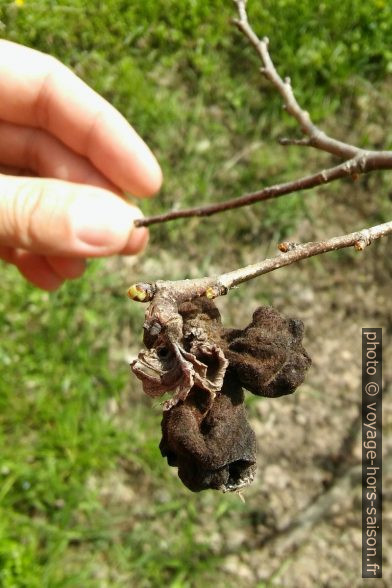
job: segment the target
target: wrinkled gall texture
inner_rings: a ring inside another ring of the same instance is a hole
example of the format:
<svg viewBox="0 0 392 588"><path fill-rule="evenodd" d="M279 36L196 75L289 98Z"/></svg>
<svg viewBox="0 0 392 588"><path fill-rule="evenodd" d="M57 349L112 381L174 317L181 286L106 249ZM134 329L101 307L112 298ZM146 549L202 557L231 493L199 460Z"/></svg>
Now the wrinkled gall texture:
<svg viewBox="0 0 392 588"><path fill-rule="evenodd" d="M140 352L138 358L132 364L132 370L142 382L145 393L155 398L169 391L172 397L165 402L162 424L161 452L171 466L178 467L179 477L190 490L195 491L211 488L226 491L239 490L252 482L256 468L256 445L255 436L246 419L243 388L259 396L276 397L291 393L302 383L312 361L302 346L303 324L300 320L286 318L271 307L260 307L253 314L252 322L244 329L226 329L222 326L220 314L214 303L203 296L181 304L172 319L159 322L159 313L149 313L145 328L144 340L147 350Z"/></svg>

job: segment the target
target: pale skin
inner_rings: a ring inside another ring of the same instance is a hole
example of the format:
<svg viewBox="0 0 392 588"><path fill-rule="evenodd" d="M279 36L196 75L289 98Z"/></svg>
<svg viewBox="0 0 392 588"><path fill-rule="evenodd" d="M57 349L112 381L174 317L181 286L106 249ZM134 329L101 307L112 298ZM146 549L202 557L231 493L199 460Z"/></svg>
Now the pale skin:
<svg viewBox="0 0 392 588"><path fill-rule="evenodd" d="M65 280L78 278L83 274L87 258L118 254L131 255L139 252L147 245L148 235L146 228L134 228L134 220L142 216L140 210L126 201L124 192L140 197L151 196L159 190L162 179L161 170L152 152L120 113L57 60L40 52L0 39L0 259L15 265L26 279L38 287L49 291L58 289Z"/></svg>

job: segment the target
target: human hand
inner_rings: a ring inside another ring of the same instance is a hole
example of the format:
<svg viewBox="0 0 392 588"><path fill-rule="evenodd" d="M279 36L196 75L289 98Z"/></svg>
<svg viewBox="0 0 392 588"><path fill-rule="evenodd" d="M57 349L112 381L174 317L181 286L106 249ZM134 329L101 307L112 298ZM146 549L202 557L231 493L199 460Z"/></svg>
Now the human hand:
<svg viewBox="0 0 392 588"><path fill-rule="evenodd" d="M37 51L0 39L0 259L16 265L21 273L32 283L46 290L56 290L65 280L80 277L84 271L86 258L117 254L135 254L144 248L149 237L145 228L133 228L133 220L142 216L140 210L120 198L124 190L138 196L149 196L160 188L162 177L159 165L147 146L117 110L91 89L67 68L55 59Z"/></svg>

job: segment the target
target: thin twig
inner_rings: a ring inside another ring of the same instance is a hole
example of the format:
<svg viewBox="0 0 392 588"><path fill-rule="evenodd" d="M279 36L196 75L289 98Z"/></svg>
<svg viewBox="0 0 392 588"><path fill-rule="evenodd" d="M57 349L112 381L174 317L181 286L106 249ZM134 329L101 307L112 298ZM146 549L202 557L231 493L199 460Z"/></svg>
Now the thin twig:
<svg viewBox="0 0 392 588"><path fill-rule="evenodd" d="M168 212L139 219L135 221L135 226L139 227L162 223L182 218L199 217L204 217L278 197L302 190L307 190L351 175L356 178L359 174L377 170L383 170L392 169L392 151L376 151L364 150L357 147L330 137L318 128L312 121L308 112L300 107L295 97L289 77L283 80L278 73L268 52L268 38L259 39L248 22L245 0L233 0L238 8L239 18L233 21L255 48L263 63L262 73L268 78L281 95L287 112L297 120L305 137L298 139L283 138L279 141L283 145L292 145L311 146L338 156L346 160L344 163L295 180L266 187L258 191L218 203Z"/></svg>
<svg viewBox="0 0 392 588"><path fill-rule="evenodd" d="M301 260L321 254L340 249L354 246L357 251L361 251L375 240L392 233L392 221L341 236L318 242L310 242L303 244L294 245L290 243L286 251L286 244L282 243L279 247L283 253L275 257L267 259L261 262L221 275L218 282L218 286L229 289L239 284L279 268Z"/></svg>
<svg viewBox="0 0 392 588"><path fill-rule="evenodd" d="M392 221L348 234L317 242L310 242L302 244L283 243L278 246L282 253L274 257L266 259L258 263L241 268L218 276L208 277L192 280L166 281L159 281L154 283L136 284L129 289L128 294L133 300L147 303L158 296L169 297L174 301L183 301L199 296L205 296L212 298L226 294L232 288L242 283L264 274L307 258L348 247L353 247L360 252L374 241L392 233Z"/></svg>
<svg viewBox="0 0 392 588"><path fill-rule="evenodd" d="M249 23L246 10L246 0L233 0L238 7L239 18L233 21L238 28L247 38L256 50L262 62L263 66L260 71L272 84L277 89L283 100L286 111L297 120L303 133L309 137L303 143L296 140L284 139L284 144L308 145L335 155L344 159L348 159L353 158L361 150L357 147L330 137L318 128L312 121L309 113L301 108L294 94L291 84L291 79L287 77L283 80L277 71L268 50L269 41L267 37L260 39L256 34Z"/></svg>
<svg viewBox="0 0 392 588"><path fill-rule="evenodd" d="M238 8L239 18L236 23L257 50L263 62L263 72L278 90L283 98L287 111L298 121L306 137L299 139L284 139L282 143L313 146L346 159L343 163L296 180L264 188L260 191L221 203L179 211L173 211L165 214L147 218L134 222L138 226L146 226L160 222L194 216L208 216L226 210L248 205L258 201L265 200L301 190L306 190L345 177L356 177L361 174L376 170L392 169L392 151L367 151L331 138L317 128L311 120L309 114L300 107L295 97L288 79L283 81L276 71L268 52L268 39L260 41L249 25L245 8L246 0L234 0ZM392 233L392 221L348 234L322 241L299 244L288 242L279 244L280 254L257 263L218 276L206 277L194 280L162 281L135 284L129 288L128 294L131 299L142 302L151 302L146 311L145 332L151 336L155 336L160 333L163 326L171 333L171 337L177 338L182 328L182 320L178 312L179 303L203 296L212 299L225 294L232 288L256 277L310 257L348 247L355 247L356 251L361 251L375 240Z"/></svg>
<svg viewBox="0 0 392 588"><path fill-rule="evenodd" d="M361 174L377 170L383 170L392 169L392 152L386 151L369 151L359 150L358 154L353 158L338 165L295 180L266 187L256 192L247 194L218 203L211 204L204 206L168 212L135 220L135 226L139 227L152 225L182 218L210 216L224 211L246 206L262 201L268 200L302 190L308 190L317 186L329 183L338 179L351 176L356 177Z"/></svg>

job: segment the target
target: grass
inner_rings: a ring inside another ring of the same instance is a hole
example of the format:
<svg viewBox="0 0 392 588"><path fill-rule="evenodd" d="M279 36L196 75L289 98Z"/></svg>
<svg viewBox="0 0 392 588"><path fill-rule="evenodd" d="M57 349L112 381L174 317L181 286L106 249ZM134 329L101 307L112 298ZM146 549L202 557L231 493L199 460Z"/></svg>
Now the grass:
<svg viewBox="0 0 392 588"><path fill-rule="evenodd" d="M129 303L123 294L134 273L140 277L187 277L241 262L257 244L274 242L295 230L299 219L311 215L307 204L316 196L292 196L263 206L261 223L259 212L229 213L224 220L173 224L153 230L150 254L126 274L104 263L95 262L81 281L65 285L59 293L48 295L28 286L11 267L2 266L0 370L0 588L36 588L153 586L194 587L213 581L218 588L231 580L218 566L223 556L213 539L228 526L239 526L250 510L234 496L189 494L159 456L159 411L146 400L129 373L127 352L137 350L143 309ZM233 11L230 1L150 0L138 4L115 0L106 3L26 1L19 6L14 2L0 2L1 35L56 55L120 109L152 146L162 164L167 182L158 200L144 203L145 213L231 197L264 184L284 180L317 161L317 156L294 149L284 151L271 140L293 126L281 113L280 102L259 78L255 57L228 23ZM309 0L249 2L255 28L271 37L271 49L278 65L293 78L299 96L318 121L338 113L342 103L353 105L369 81L377 85L392 71L390 40L392 10L390 2L380 0L316 3ZM373 214L386 214L385 199ZM262 302L271 302L268 291L258 296ZM244 299L238 290L232 300Z"/></svg>
<svg viewBox="0 0 392 588"><path fill-rule="evenodd" d="M152 411L148 403L139 402L140 390L133 390L126 361L110 360L108 353L117 333L127 329L131 308L124 297L118 298L109 290L122 292L124 284L103 277L99 264L91 268L88 279L65 287L61 293L49 296L31 288L10 272L5 272L4 295L1 305L2 331L1 361L0 472L0 538L0 586L102 586L95 570L107 566L111 571L107 581L110 586L128 585L131 580L140 585L173 581L182 574L185 556L189 572L197 576L213 566L206 541L195 542L193 532L200 519L196 504L213 505L231 500L224 497L215 502L209 497L189 501L189 496L165 466L158 449L159 411ZM129 487L131 503L125 502L130 514L124 512L122 503L116 504L116 487L122 475ZM104 500L115 500L108 512ZM108 482L109 499L101 489ZM164 538L165 527L171 529L169 536ZM153 501L146 500L146 491Z"/></svg>

